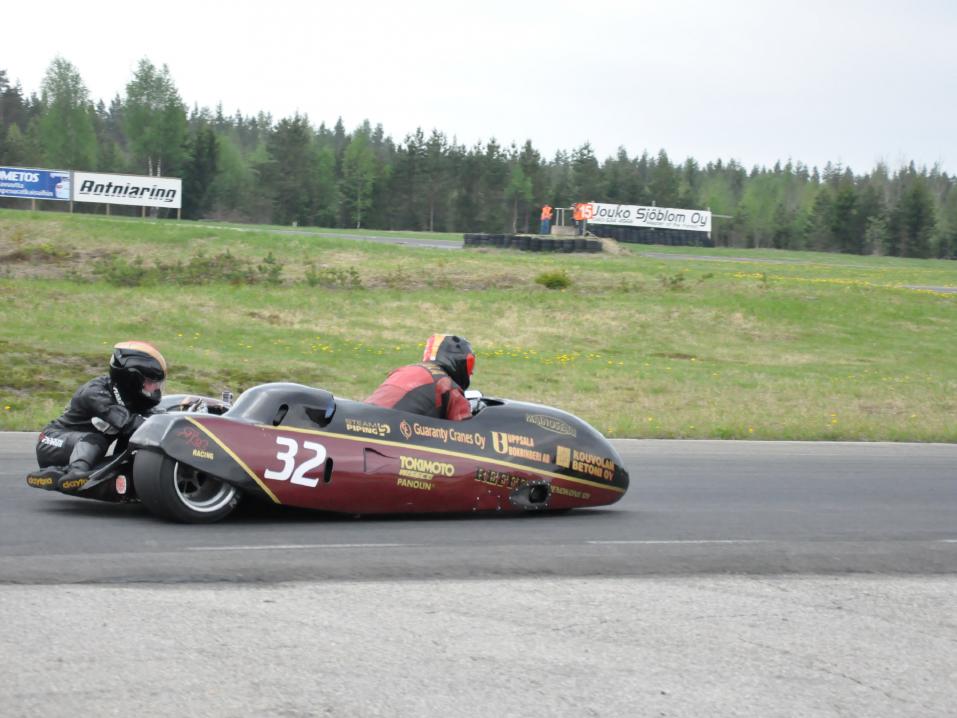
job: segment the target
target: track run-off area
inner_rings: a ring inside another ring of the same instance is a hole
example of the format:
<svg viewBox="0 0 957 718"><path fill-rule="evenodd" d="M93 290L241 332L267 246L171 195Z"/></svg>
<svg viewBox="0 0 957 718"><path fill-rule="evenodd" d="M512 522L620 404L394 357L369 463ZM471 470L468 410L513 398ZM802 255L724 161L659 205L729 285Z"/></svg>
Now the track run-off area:
<svg viewBox="0 0 957 718"><path fill-rule="evenodd" d="M139 506L103 504L30 489L22 479L33 464L32 433L0 433L0 640L0 699L5 715L183 714L226 715L812 715L953 716L957 667L957 447L951 445L616 440L632 479L630 492L612 507L553 516L340 517L247 504L225 522L207 527L161 523Z"/></svg>

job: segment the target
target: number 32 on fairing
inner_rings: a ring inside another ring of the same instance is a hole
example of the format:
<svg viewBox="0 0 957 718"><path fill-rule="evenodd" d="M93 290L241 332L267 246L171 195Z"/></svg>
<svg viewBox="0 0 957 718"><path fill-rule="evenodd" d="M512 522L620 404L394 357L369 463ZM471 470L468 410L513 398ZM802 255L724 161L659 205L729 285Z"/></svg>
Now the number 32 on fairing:
<svg viewBox="0 0 957 718"><path fill-rule="evenodd" d="M316 487L320 479L306 477L305 474L325 462L327 455L325 447L319 443L308 441L302 442L302 447L308 456L303 462L297 465L297 456L299 452L299 443L293 438L281 436L276 436L276 443L283 448L277 452L276 459L283 463L280 469L265 469L263 478L279 481L291 480L291 483L309 487Z"/></svg>

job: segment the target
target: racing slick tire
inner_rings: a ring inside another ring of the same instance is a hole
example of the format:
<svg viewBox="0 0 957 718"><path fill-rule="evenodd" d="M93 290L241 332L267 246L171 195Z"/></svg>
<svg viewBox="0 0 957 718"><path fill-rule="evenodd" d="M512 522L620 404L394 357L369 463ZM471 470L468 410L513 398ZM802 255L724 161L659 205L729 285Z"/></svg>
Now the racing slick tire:
<svg viewBox="0 0 957 718"><path fill-rule="evenodd" d="M134 485L138 497L150 512L162 518L182 523L213 523L221 520L232 512L241 498L241 492L231 485L211 475L200 472L163 454L147 450L142 450L136 453L133 470Z"/></svg>

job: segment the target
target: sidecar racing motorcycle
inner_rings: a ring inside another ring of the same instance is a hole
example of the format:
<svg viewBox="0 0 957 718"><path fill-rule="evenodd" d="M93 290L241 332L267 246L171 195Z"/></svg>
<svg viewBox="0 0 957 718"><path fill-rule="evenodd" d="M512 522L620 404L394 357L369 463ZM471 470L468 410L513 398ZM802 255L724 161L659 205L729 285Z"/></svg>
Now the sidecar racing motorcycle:
<svg viewBox="0 0 957 718"><path fill-rule="evenodd" d="M616 450L597 430L571 414L547 406L485 397L478 392L468 392L474 415L466 421L449 421L339 398L325 390L292 383L269 383L249 388L232 404L202 397L171 396L164 400L165 412L150 417L131 437L127 449L96 469L74 495L110 501L141 501L150 512L169 520L194 523L217 522L230 514L241 499L254 498L281 505L349 514L383 514L524 511L559 511L612 504L625 495L630 479Z"/></svg>

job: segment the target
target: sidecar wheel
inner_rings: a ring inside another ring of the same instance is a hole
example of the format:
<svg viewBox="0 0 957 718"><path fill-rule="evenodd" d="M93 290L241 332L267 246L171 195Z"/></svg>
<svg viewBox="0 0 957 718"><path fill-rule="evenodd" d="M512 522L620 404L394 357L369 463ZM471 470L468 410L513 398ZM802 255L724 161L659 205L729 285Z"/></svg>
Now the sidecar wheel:
<svg viewBox="0 0 957 718"><path fill-rule="evenodd" d="M212 523L223 519L231 513L240 500L241 493L233 486L212 475L204 473L162 454L142 449L136 454L133 471L134 484L137 495L147 509L159 517L183 523Z"/></svg>

